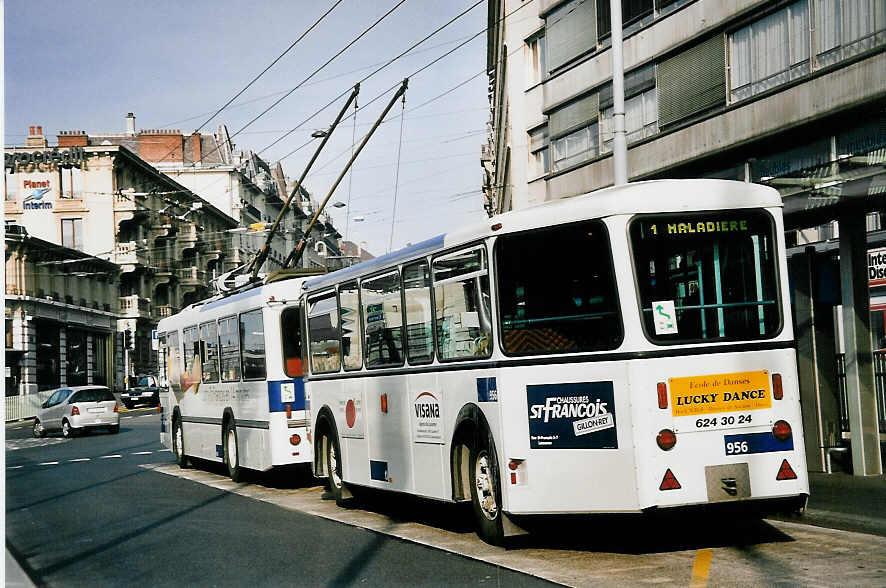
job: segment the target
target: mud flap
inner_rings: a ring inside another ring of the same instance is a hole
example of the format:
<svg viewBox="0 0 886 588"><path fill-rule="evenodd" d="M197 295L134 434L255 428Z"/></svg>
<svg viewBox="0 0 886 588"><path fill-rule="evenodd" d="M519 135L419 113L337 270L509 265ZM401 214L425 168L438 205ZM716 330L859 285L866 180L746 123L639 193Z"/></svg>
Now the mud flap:
<svg viewBox="0 0 886 588"><path fill-rule="evenodd" d="M513 522L509 515L504 512L501 513L502 519L503 533L504 537L512 537L516 536L527 535L528 531Z"/></svg>

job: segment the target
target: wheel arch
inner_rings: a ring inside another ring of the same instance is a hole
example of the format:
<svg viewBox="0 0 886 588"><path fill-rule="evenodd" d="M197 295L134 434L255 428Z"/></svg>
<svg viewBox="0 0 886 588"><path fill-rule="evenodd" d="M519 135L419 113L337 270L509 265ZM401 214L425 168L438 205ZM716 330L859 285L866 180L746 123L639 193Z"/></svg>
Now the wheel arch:
<svg viewBox="0 0 886 588"><path fill-rule="evenodd" d="M450 463L452 499L458 502L471 500L470 486L471 476L469 469L470 461L470 450L478 446L485 435L488 443L495 449L495 444L492 432L484 413L475 403L468 403L461 408L454 422L453 434L450 451ZM499 464L495 464L496 470Z"/></svg>

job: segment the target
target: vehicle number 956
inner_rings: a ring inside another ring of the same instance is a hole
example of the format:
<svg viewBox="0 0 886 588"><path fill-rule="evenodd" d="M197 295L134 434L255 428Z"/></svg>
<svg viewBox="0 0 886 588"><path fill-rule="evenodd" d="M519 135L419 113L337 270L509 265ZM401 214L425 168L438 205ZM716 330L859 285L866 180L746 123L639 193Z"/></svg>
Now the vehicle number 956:
<svg viewBox="0 0 886 588"><path fill-rule="evenodd" d="M749 448L747 441L737 441L733 442L726 442L726 455L735 455L748 453Z"/></svg>
<svg viewBox="0 0 886 588"><path fill-rule="evenodd" d="M710 428L719 428L740 425L752 424L752 414L743 414L741 415L731 415L718 417L702 418L697 419L695 423L697 429Z"/></svg>

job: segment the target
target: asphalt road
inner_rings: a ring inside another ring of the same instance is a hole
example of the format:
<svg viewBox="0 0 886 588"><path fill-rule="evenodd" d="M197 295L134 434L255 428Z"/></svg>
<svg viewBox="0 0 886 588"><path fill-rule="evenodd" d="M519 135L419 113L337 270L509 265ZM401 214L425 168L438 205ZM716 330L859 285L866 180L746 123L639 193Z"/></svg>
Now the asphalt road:
<svg viewBox="0 0 886 588"><path fill-rule="evenodd" d="M886 585L886 537L787 521L676 516L653 519L634 517L572 517L542 521L508 550L485 545L475 537L468 510L392 494L360 493L357 508L340 509L306 473L291 470L250 476L246 483L233 483L219 465L203 463L199 468L180 469L158 442L159 417L152 410L126 412L119 435L96 434L67 441L58 437L34 441L27 426L7 426L6 476L7 547L38 585L61 586L99 585L304 586L374 585L383 586L551 585L546 581L573 586L630 586L648 584L735 586L757 585L858 586Z"/></svg>
<svg viewBox="0 0 886 588"><path fill-rule="evenodd" d="M37 586L199 585L204 586L391 586L494 585L525 586L551 585L546 581L502 567L260 501L189 480L160 473L152 468L172 465L172 456L159 445L159 418L153 410L125 412L119 435L97 433L67 441L55 436L43 440L31 439L28 426L7 427L6 480L7 547ZM293 471L270 478L290 489L314 484Z"/></svg>

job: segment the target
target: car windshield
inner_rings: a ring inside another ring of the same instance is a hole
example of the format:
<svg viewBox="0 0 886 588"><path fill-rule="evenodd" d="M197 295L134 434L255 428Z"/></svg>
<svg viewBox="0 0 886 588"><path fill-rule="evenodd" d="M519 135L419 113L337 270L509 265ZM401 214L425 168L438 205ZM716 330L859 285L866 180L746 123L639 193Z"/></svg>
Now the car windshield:
<svg viewBox="0 0 886 588"><path fill-rule="evenodd" d="M137 386L140 387L145 387L152 386L153 384L153 378L151 377L143 377L138 380Z"/></svg>
<svg viewBox="0 0 886 588"><path fill-rule="evenodd" d="M734 210L736 211L640 216L630 224L630 234L643 321L648 336L653 342L671 342L759 339L773 336L780 328L781 320L779 304L774 230L771 218L764 210Z"/></svg>

